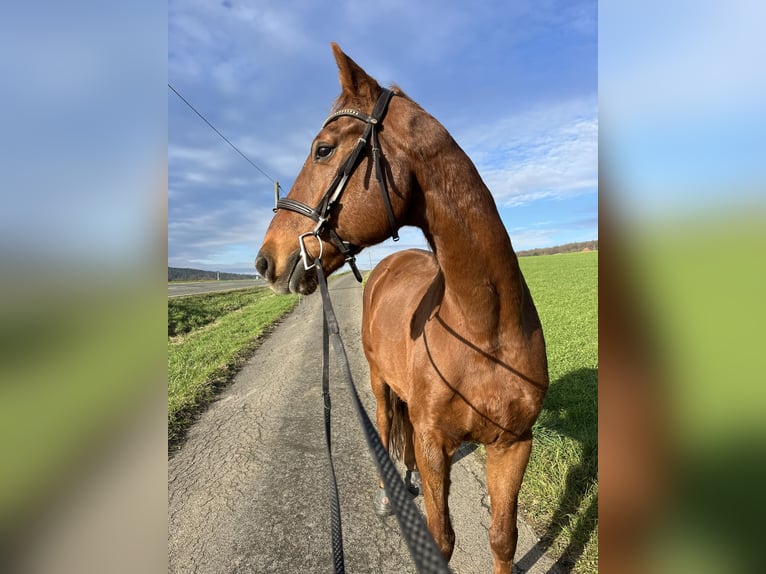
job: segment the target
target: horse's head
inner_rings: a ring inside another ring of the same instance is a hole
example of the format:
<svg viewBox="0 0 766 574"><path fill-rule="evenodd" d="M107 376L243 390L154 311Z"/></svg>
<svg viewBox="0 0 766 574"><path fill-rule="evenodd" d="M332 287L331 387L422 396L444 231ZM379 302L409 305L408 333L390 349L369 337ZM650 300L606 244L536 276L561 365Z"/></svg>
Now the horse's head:
<svg viewBox="0 0 766 574"><path fill-rule="evenodd" d="M254 266L277 293L312 293L317 285L316 269L312 267L316 258L320 259L323 270L328 275L341 267L363 248L396 235L396 229L405 223L404 216L414 184L404 143L408 138L408 109L416 104L383 88L335 45L331 44L338 67L342 91L322 129L313 140L310 152L287 197L279 200L277 212L269 227Z"/></svg>

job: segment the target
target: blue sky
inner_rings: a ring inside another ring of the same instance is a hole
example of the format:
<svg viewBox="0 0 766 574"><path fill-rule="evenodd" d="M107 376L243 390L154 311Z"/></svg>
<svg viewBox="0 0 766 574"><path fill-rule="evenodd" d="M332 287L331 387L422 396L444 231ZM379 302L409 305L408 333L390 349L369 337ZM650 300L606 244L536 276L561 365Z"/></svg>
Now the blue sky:
<svg viewBox="0 0 766 574"><path fill-rule="evenodd" d="M260 0L254 3L201 1L168 3L168 81L257 164L289 190L308 153L309 146L339 91L336 67L328 44L333 41L383 85L396 83L445 125L476 165L493 194L516 250L598 238L597 158L598 150L597 2L434 2L387 1L373 4L354 2L321 3ZM272 214L272 184L238 155L168 89L168 265L249 273ZM400 243L384 243L359 256L363 268L376 263L391 251L424 244L419 230L404 230Z"/></svg>

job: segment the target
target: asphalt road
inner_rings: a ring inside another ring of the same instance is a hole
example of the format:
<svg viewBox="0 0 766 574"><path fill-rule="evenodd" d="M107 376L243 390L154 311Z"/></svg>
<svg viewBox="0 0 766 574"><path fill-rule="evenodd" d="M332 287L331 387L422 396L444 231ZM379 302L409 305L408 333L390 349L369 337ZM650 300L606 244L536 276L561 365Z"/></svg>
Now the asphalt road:
<svg viewBox="0 0 766 574"><path fill-rule="evenodd" d="M292 314L269 336L232 383L191 428L186 443L169 457L168 572L208 574L266 572L332 572L326 461L323 432L323 403L321 393L321 301L318 293L305 298ZM347 388L337 365L332 364L331 377L334 458L341 500L346 570L350 573L405 573L416 572L394 517L380 518L373 513L373 502L377 481L375 468L360 430ZM488 541L489 513L483 461L478 452L464 444L453 467L450 503L457 544L450 565L455 573L470 574L492 572L492 560ZM331 292L355 380L369 415L374 419L374 400L369 389L368 368L360 344L361 289L350 274L330 282ZM556 564L536 546L537 537L520 518L520 536L516 559L524 573L559 573ZM415 499L422 511L422 495Z"/></svg>
<svg viewBox="0 0 766 574"><path fill-rule="evenodd" d="M215 292L228 291L248 288L256 286L264 286L265 282L261 279L255 280L209 281L202 282L180 283L168 283L168 298L174 297Z"/></svg>

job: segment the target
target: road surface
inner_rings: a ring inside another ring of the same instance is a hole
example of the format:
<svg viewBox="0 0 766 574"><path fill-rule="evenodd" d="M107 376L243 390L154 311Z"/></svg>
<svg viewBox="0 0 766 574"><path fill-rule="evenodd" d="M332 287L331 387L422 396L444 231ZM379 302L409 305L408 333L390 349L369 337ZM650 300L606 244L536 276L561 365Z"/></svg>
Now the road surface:
<svg viewBox="0 0 766 574"><path fill-rule="evenodd" d="M169 457L169 482L169 572L181 574L332 572L328 492L321 387L321 301L318 293L303 299L299 306L266 340L229 386L190 430L187 441ZM341 501L346 571L350 573L415 573L409 552L393 516L381 519L373 513L373 502L377 477L338 365L331 364L331 380L334 456ZM479 452L463 446L453 467L450 506L457 541L450 565L455 574L491 573L492 563L488 540L489 514L483 462ZM360 344L361 288L349 274L330 282L332 296L354 377L368 413L374 418L374 400L369 389L367 365ZM559 573L552 559L540 551L532 529L520 520L520 539L516 557L524 573ZM422 511L422 495L415 499Z"/></svg>
<svg viewBox="0 0 766 574"><path fill-rule="evenodd" d="M207 281L201 282L179 283L168 283L168 296L169 298L187 295L201 294L215 292L228 291L266 285L263 279L257 279L255 280Z"/></svg>

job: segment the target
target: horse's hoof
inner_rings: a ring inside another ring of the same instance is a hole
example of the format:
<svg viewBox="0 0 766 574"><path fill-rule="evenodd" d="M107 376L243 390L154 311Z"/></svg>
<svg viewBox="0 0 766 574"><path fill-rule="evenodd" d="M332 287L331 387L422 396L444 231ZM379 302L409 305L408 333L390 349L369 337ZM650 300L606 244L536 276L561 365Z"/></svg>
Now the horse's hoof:
<svg viewBox="0 0 766 574"><path fill-rule="evenodd" d="M376 494L375 503L375 513L379 516L388 516L393 514L389 499L386 493L384 488L379 487Z"/></svg>
<svg viewBox="0 0 766 574"><path fill-rule="evenodd" d="M422 484L419 472L407 470L405 477L405 484L407 488L411 495L416 496L422 492Z"/></svg>

